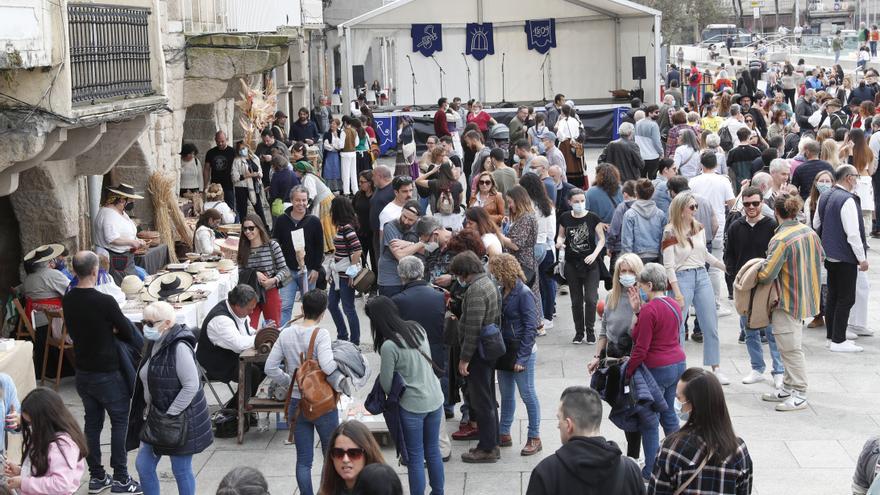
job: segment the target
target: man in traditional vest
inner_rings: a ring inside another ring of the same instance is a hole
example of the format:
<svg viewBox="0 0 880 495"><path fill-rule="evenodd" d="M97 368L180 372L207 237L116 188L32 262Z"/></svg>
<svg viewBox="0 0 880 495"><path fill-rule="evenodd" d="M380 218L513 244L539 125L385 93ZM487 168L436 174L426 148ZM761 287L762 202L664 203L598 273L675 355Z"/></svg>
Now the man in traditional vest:
<svg viewBox="0 0 880 495"><path fill-rule="evenodd" d="M828 274L828 293L825 313L826 329L826 338L830 340L829 349L833 352L861 352L863 348L846 339L847 329L850 312L856 300L856 291L858 271L868 271L865 244L865 229L861 212L860 198L854 192L858 184L859 174L853 165L843 165L834 172L835 186L820 196L816 214L813 220L813 226L820 235L826 256L825 266Z"/></svg>
<svg viewBox="0 0 880 495"><path fill-rule="evenodd" d="M227 299L219 302L210 310L203 321L196 351L197 360L204 369L209 380L227 383L238 380L239 354L245 350L254 348L255 332L253 334L249 322L249 317L257 303L257 295L253 288L244 284L239 284L228 293ZM251 387L258 387L258 382Z"/></svg>

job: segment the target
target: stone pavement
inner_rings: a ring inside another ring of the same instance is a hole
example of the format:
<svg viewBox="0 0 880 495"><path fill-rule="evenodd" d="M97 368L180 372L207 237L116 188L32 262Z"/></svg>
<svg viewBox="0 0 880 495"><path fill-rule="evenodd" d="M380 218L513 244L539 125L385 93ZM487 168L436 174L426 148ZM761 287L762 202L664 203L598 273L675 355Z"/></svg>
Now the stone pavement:
<svg viewBox="0 0 880 495"><path fill-rule="evenodd" d="M795 493L802 495L848 494L854 465L863 443L869 436L880 434L880 379L877 372L880 337L861 337L858 342L866 348L862 354L832 354L824 348L824 328L803 332L809 380L810 408L801 411L785 413L773 412L773 404L760 401L760 394L771 389L770 384L742 385L739 379L750 371L745 346L736 343L738 328L736 315L720 318L722 368L734 383L725 388L727 402L737 434L745 440L754 462L754 493L765 494ZM559 395L566 386L589 383L584 367L594 352L594 346L572 346L570 304L568 296L558 298L558 314L554 329L538 341L537 387L541 406L541 435L545 451L530 458L521 457L518 453L524 442L527 423L525 408L519 401L513 431L513 448L503 449L501 460L496 464L472 465L461 463L460 455L476 442L453 442L453 457L446 465L446 492L453 495L460 494L476 495L525 493L531 470L543 457L555 451L560 443L555 417ZM293 446L284 445L288 432L272 430L262 433L251 430L241 446L232 439L216 440L213 446L193 459L199 493L213 493L222 477L233 467L247 465L260 469L268 479L273 494L297 494L294 474L295 452ZM84 416L72 379L64 379L61 389L65 402L78 419ZM176 493L168 459L163 459L159 466L164 493ZM689 367L701 364L701 344L689 342L685 345ZM607 420L602 423L602 433L622 445L625 441L622 433ZM385 459L395 465L406 487L406 469L396 465L393 449L384 448ZM370 341L368 321L363 314L363 301L357 300L364 339ZM109 424L105 424L102 446L105 464L109 465ZM321 453L317 451L313 473L316 490L321 466ZM871 282L876 291L880 286L879 268L872 268ZM880 254L875 250L870 252L871 267L880 267ZM375 373L378 368L378 356L373 352L369 356ZM332 319L328 315L323 322L334 336ZM457 419L445 423L450 433L457 428ZM129 456L129 469L135 474L133 451ZM871 316L872 327L878 330L877 317ZM361 390L358 396L364 397L369 390ZM872 300L871 310L877 310L877 304ZM209 396L209 403L214 410L214 399ZM78 493L87 493L85 486ZM769 365L769 353L764 352Z"/></svg>

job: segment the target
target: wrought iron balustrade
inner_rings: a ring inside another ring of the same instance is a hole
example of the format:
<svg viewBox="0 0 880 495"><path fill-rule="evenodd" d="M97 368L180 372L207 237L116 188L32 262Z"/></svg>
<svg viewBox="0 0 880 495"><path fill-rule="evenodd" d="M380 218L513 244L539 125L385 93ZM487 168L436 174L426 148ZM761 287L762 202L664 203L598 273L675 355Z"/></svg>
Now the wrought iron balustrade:
<svg viewBox="0 0 880 495"><path fill-rule="evenodd" d="M68 5L71 71L72 83L72 100L75 105L110 99L147 96L153 93L152 81L150 69L149 9L124 6L76 3Z"/></svg>

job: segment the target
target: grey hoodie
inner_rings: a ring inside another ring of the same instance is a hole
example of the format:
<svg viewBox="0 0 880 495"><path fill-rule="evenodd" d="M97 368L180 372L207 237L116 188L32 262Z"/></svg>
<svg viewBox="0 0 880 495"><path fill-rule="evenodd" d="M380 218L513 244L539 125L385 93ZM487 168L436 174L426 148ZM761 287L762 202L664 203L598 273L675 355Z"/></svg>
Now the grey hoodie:
<svg viewBox="0 0 880 495"><path fill-rule="evenodd" d="M632 252L643 258L659 258L663 228L666 222L666 215L655 204L653 200L636 200L624 215L623 226L621 234L621 246L624 253Z"/></svg>

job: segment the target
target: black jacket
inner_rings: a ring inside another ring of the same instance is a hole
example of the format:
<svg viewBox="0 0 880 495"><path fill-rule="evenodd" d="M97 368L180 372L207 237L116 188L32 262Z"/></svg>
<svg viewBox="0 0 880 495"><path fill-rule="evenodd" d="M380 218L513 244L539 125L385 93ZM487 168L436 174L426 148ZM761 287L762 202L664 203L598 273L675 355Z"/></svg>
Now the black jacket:
<svg viewBox="0 0 880 495"><path fill-rule="evenodd" d="M540 462L532 471L526 495L555 495L559 494L600 495L610 494L621 495L639 495L645 493L645 488L639 467L633 460L623 456L618 446L615 443L600 437L573 437L552 455Z"/></svg>
<svg viewBox="0 0 880 495"><path fill-rule="evenodd" d="M637 180L641 177L641 173L644 168L644 163L638 145L633 141L623 139L619 139L609 143L603 151L599 158L599 163L607 162L616 166L620 173L620 181L622 183L628 180Z"/></svg>
<svg viewBox="0 0 880 495"><path fill-rule="evenodd" d="M799 127L802 131L807 130L812 130L813 126L808 121L809 117L814 113L815 109L814 105L803 98L798 100L795 110L795 117Z"/></svg>
<svg viewBox="0 0 880 495"><path fill-rule="evenodd" d="M319 219L313 215L307 214L298 222L291 218L290 214L292 207L290 207L280 216L276 218L273 230L273 237L278 243L281 249L288 267L294 273L300 270L293 245L291 233L300 228L304 230L305 248L305 254L304 259L307 269L320 272L324 251L324 245L323 228Z"/></svg>
<svg viewBox="0 0 880 495"><path fill-rule="evenodd" d="M392 297L399 310L402 319L416 322L424 328L431 344L442 344L446 305L444 294L430 286L426 281L420 280L406 284L401 292Z"/></svg>
<svg viewBox="0 0 880 495"><path fill-rule="evenodd" d="M731 224L727 230L724 253L724 261L728 275L735 276L746 262L754 258L765 258L770 239L774 236L777 225L773 219L765 216L754 227L748 223L745 217L740 217Z"/></svg>

